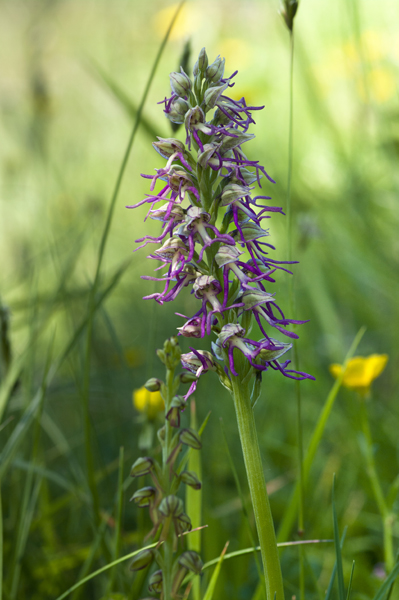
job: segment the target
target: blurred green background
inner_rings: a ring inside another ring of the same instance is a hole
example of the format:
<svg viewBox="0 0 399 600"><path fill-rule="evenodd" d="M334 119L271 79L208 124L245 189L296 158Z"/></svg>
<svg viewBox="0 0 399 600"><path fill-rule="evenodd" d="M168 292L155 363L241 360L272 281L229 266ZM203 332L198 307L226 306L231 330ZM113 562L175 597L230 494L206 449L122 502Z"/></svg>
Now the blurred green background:
<svg viewBox="0 0 399 600"><path fill-rule="evenodd" d="M54 599L83 575L110 561L102 545L97 543L86 473L82 401L85 353L84 329L90 287L94 279L99 245L114 185L151 66L177 5L165 1L85 0L32 1L4 0L0 4L1 61L0 90L0 174L1 180L0 227L2 348L0 406L3 413L2 448L16 438L2 471L4 598ZM357 354L388 353L388 368L374 385L369 407L377 467L386 491L398 474L398 370L399 302L398 267L399 117L398 94L399 52L399 5L393 0L374 2L363 0L302 0L296 19L294 92L293 253L298 262L294 277L297 318L311 320L299 329L300 368L316 376L316 382L301 383L305 448L333 381L327 367L342 360L361 325L368 327ZM139 278L154 268L144 249L132 255L137 238L158 230L155 222L143 224L145 207L130 212L124 207L142 200L150 187L139 173L152 173L165 162L150 146L155 135L173 135L158 102L169 94L169 72L178 68L187 41L191 46L190 71L203 45L212 61L219 53L226 58L226 74L239 70L232 96L266 108L256 115L255 140L248 149L250 159L259 159L277 184L262 187L276 206L286 206L289 91L289 36L274 0L193 0L186 3L168 41L147 100L116 205L99 282L99 296L118 279L98 309L94 318L90 387L91 441L107 547L113 535L119 447L125 447L125 478L139 452L138 439L145 426L132 406L132 392L150 376L163 376L155 351L183 322L174 312L192 315L197 301L185 290L171 306L142 300L143 295L154 292L154 285ZM350 390L341 390L317 455L306 491L306 538L332 538L331 489L333 472L337 474L337 507L340 527L349 526L344 551L346 575L356 559L353 599L371 598L380 584L377 567L383 560L381 524L359 446L358 399ZM213 411L203 437L203 538L203 560L217 557L228 539L230 552L250 545L233 476L221 435L221 417L244 489L246 485L232 401L211 373L201 379L196 396L199 421ZM264 379L262 396L255 409L267 480L273 483L271 501L277 527L282 519L296 475L296 404L294 383L270 371ZM252 599L258 578L252 556L224 563L215 597ZM334 560L332 544L306 550L308 599L327 587ZM124 495L121 556L139 547L148 528L147 517L128 502L135 484ZM113 590L135 600L145 595L126 563L118 568ZM287 258L286 221L278 214L268 222L276 260ZM289 548L281 557L288 594L298 593L298 552ZM107 591L107 577L98 577L72 597L101 599ZM280 306L289 313L289 276L281 273L274 287ZM40 390L47 365L58 365L30 421L29 409ZM208 339L195 347L209 350ZM394 526L396 549L399 528ZM184 351L191 344L181 340Z"/></svg>

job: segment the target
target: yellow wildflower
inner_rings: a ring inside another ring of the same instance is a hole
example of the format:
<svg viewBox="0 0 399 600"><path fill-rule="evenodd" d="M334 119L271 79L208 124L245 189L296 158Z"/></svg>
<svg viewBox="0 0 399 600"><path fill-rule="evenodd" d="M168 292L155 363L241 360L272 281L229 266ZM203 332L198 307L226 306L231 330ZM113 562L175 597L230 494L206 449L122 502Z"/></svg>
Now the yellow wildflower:
<svg viewBox="0 0 399 600"><path fill-rule="evenodd" d="M138 411L147 415L149 419L155 419L158 413L164 410L164 402L161 395L160 391L152 392L149 391L144 387L133 391L133 402L134 406Z"/></svg>
<svg viewBox="0 0 399 600"><path fill-rule="evenodd" d="M344 373L343 380L343 385L351 389L354 389L363 395L367 395L370 389L372 383L384 370L388 360L388 355L384 354L373 354L367 357L354 357L349 361ZM344 367L338 364L334 364L330 365L330 373L336 378L340 376Z"/></svg>

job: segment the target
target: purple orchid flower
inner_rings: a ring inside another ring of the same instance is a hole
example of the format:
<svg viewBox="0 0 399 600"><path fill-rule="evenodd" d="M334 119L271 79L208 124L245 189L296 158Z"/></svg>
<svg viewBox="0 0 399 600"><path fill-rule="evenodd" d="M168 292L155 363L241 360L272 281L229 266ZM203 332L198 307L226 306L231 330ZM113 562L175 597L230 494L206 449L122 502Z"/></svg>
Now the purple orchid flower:
<svg viewBox="0 0 399 600"><path fill-rule="evenodd" d="M268 256L275 247L269 243L270 232L261 225L274 214L284 214L281 208L269 205L270 195L256 195L255 186L262 187L260 179L275 183L260 162L246 156L242 148L256 136L248 130L255 122L252 113L264 107L247 105L245 99L236 100L228 97L228 90L234 86L235 71L229 78L224 75L224 59L218 57L210 66L204 48L194 68L194 81L183 71L171 74L171 96L162 101L165 114L172 123L185 125L185 142L172 138L159 138L152 146L167 162L153 175L142 175L151 181L149 195L129 208L150 205L146 217L161 223L161 231L158 236L145 235L137 240L140 248L149 244L161 244L149 257L159 263L155 270L168 269L161 277L143 276L145 280L160 281L165 289L145 297L161 304L175 300L187 286L202 304L192 317L184 317L185 323L179 328L179 336L202 338L214 331L219 337L213 347L215 357L226 362L223 369L207 351L192 349L183 359L183 366L198 375L208 370L216 370L223 384L229 387L229 378L237 376L234 360L234 349L242 352L257 375L270 368L294 379L313 379L308 374L288 369L289 360L282 363L277 360L291 348L291 344L279 341L270 336L270 331L277 331L291 338L298 338L297 332L286 329L290 325L298 326L306 321L287 319L269 289L281 271L291 273L288 267L297 261L278 261ZM246 337L241 322L248 323L253 318L264 337L258 341ZM155 191L158 181L163 182L160 191ZM187 396L195 390L195 381Z"/></svg>

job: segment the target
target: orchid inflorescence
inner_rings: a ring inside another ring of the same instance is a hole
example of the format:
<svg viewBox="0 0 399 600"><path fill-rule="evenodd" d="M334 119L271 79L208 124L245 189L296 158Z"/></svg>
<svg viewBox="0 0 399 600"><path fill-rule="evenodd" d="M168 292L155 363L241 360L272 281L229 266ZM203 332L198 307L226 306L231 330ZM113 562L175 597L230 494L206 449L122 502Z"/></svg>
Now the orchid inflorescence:
<svg viewBox="0 0 399 600"><path fill-rule="evenodd" d="M286 327L304 322L286 317L267 288L275 282L274 274L280 270L291 272L285 267L295 262L278 261L269 257L268 250L275 248L264 240L270 233L262 223L275 212L284 214L281 208L265 205L262 201L269 200L270 196L252 195L256 183L261 187L261 178L274 182L258 161L248 159L241 147L256 136L247 130L255 122L251 113L264 107L247 106L244 98L233 100L226 95L237 72L228 77L224 76L224 60L219 57L209 66L206 51L202 49L193 71L194 83L184 71L170 73L172 95L163 101L165 114L172 123L185 124L186 142L171 138L160 138L152 144L159 154L167 160L165 167L157 170L155 175L142 175L151 180L150 195L128 209L150 204L147 217L162 222L162 233L157 237L146 236L138 240L142 247L151 244L162 244L148 256L162 263L157 269L168 268L161 277L144 276L143 279L164 282L164 290L145 297L161 304L174 300L183 289L190 286L195 296L201 303L200 309L179 328L179 335L201 339L213 332L218 336L211 353L191 348L191 352L181 356L183 366L198 376L208 370L216 370L224 386L230 388L231 377L237 375L233 349L239 350L247 360L252 372L260 379L262 372L271 368L290 378L300 380L314 377L288 368L290 361L278 361L293 345L270 337L268 327L292 339L299 337ZM263 336L259 341L248 338L254 317ZM154 191L158 180L164 183L162 189ZM195 380L186 396L195 390Z"/></svg>
<svg viewBox="0 0 399 600"><path fill-rule="evenodd" d="M175 374L175 370L180 363L181 352L176 336L165 341L164 347L156 352L166 368L166 377L165 382L155 378L149 379L143 387L149 392L159 394L163 399L165 410L165 424L158 431L158 437L162 450L162 463L150 456L139 457L131 468L131 476L135 478L151 477L151 484L138 489L130 499L139 507L148 509L153 526L148 536L157 542L156 548L147 548L137 553L130 566L131 570L138 571L151 566L155 560L159 568L152 572L148 580L148 589L153 594L159 595L160 600L169 600L181 598L179 592L188 573L199 575L202 569L202 562L200 556L192 550L185 550L184 535L192 529L191 518L185 513L183 501L178 495L182 483L196 490L201 490L201 484L195 472L184 469L187 459L187 452L179 463L178 458L183 450L201 450L202 444L198 432L191 428L183 426L181 422L181 414L187 406L183 397L177 394L181 383L191 383L195 377L190 373Z"/></svg>

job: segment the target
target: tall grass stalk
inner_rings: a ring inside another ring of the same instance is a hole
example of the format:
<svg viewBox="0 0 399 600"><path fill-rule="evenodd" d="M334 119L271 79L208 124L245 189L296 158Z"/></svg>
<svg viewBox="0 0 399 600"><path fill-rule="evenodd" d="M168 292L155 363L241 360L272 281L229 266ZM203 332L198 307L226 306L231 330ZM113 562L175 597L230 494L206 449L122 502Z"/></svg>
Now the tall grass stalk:
<svg viewBox="0 0 399 600"><path fill-rule="evenodd" d="M4 553L3 550L4 546L3 531L3 516L2 503L1 484L1 480L0 483L0 600L2 600L3 596L3 557Z"/></svg>
<svg viewBox="0 0 399 600"><path fill-rule="evenodd" d="M360 424L364 439L364 444L363 453L365 457L368 475L377 506L381 516L383 527L383 541L385 565L387 573L391 572L395 564L393 544L393 533L392 529L393 523L393 516L390 511L383 492L374 457L374 450L372 437L365 398L360 398Z"/></svg>
<svg viewBox="0 0 399 600"><path fill-rule="evenodd" d="M88 317L84 365L82 399L84 414L84 430L85 450L88 481L92 499L94 520L97 527L101 522L99 496L95 480L95 472L91 441L91 427L89 401L90 393L90 371L92 347L92 341L94 310L103 259L117 199L130 154L140 122L143 109L156 71L171 31L185 0L182 0L176 10L156 56L139 106L131 134L121 164L111 199L103 232L98 252L96 269L93 283L90 290L88 305Z"/></svg>
<svg viewBox="0 0 399 600"><path fill-rule="evenodd" d="M293 156L293 123L294 101L294 84L293 80L294 68L294 26L290 32L290 56L289 79L289 123L288 146L287 201L287 236L288 260L292 262L293 231L292 224L291 188L292 184ZM303 472L303 445L302 422L302 406L300 381L297 380L295 384L297 405L297 446L298 478L298 536L304 535L304 514L305 492ZM304 600L305 594L305 572L304 549L301 545L299 548L299 556L300 596L301 600ZM290 297L291 313L295 319L294 275L290 280ZM294 339L293 344L294 364L297 371L299 370L299 359L297 341Z"/></svg>
<svg viewBox="0 0 399 600"><path fill-rule="evenodd" d="M334 383L326 399L311 437L304 460L304 479L306 483L321 440L339 390L341 387L346 366L354 354L365 332L366 328L362 327L358 332L353 341L344 360L344 367L341 374ZM295 487L278 532L277 539L281 542L287 540L294 522L299 499L299 486L297 482Z"/></svg>

